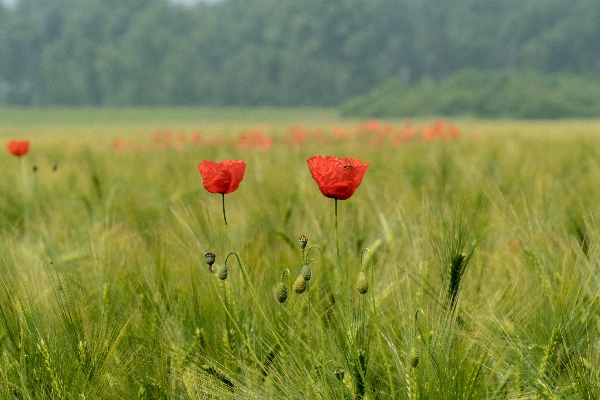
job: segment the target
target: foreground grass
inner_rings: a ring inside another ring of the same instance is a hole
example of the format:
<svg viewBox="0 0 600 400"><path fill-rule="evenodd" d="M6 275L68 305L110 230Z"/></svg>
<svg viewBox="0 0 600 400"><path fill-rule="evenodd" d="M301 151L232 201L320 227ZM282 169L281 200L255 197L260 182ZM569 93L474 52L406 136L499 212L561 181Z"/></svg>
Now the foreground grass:
<svg viewBox="0 0 600 400"><path fill-rule="evenodd" d="M0 336L1 340L0 389L4 398L370 398L497 398L592 399L600 397L598 273L600 142L593 134L598 122L576 121L554 123L457 121L463 134L458 141L409 142L400 146L348 140L289 146L278 142L267 152L233 147L225 142L211 146L113 151L114 123L94 123L80 128L97 134L70 139L56 123L44 134L44 125L3 125L0 135L20 137L38 131L31 153L23 161L6 155L0 158L4 178L0 182ZM259 301L257 305L235 262L229 261L229 278L223 282L207 271L203 253L214 252L220 265L232 249L222 220L220 196L206 193L195 165L203 159L244 159L249 165L239 190L226 197L229 227ZM305 159L315 154L352 155L372 164L354 197L339 204L339 236L344 275L337 266L334 236L333 201L322 196L308 173ZM323 249L324 258L313 248L313 276L307 292L279 305L273 291L286 267L293 283L303 266L297 240L302 233ZM253 128L255 122L234 121L194 122L176 129L202 129L206 136L226 135ZM355 291L363 247L373 252L372 280L368 252L363 261L371 283L366 296ZM133 120L120 122L119 136L140 139L158 126L141 128ZM295 120L272 119L268 133L282 136ZM329 124L317 119L312 123L327 130Z"/></svg>

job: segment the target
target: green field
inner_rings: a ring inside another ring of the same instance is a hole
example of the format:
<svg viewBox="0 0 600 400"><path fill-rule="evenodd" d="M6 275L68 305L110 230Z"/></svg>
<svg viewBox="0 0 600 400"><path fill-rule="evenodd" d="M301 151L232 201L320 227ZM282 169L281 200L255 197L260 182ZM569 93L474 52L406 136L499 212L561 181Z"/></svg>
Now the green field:
<svg viewBox="0 0 600 400"><path fill-rule="evenodd" d="M53 109L0 109L0 141L29 138L32 150L22 159L4 150L0 160L0 398L213 399L600 399L600 137L599 120L522 121L436 120L364 121L340 119L334 110L218 109ZM335 231L334 200L322 196L310 174L305 159L316 154L358 158L371 164L359 188L350 199L338 202L338 235ZM222 196L206 192L196 165L202 160L243 159L248 165L238 190L225 196L228 230L223 220ZM298 242L299 235L307 235L312 278L305 293L297 294L291 289L305 261ZM208 271L204 253L216 253L216 268L228 257L228 278L222 281ZM369 282L368 293L360 294L354 286L362 267ZM282 278L290 294L283 305L273 295Z"/></svg>

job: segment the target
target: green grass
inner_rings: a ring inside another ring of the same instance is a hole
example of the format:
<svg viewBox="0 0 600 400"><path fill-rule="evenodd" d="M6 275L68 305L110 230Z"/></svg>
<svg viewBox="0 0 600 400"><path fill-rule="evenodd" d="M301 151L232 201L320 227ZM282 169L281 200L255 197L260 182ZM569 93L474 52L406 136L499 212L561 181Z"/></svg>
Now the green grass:
<svg viewBox="0 0 600 400"><path fill-rule="evenodd" d="M0 158L0 382L0 398L137 398L434 399L594 399L600 397L599 324L600 157L599 121L453 121L462 132L459 140L410 141L396 147L387 141L373 141L373 134L323 142L313 139L296 148L277 140L269 151L238 148L226 140L209 145L211 137L233 138L263 122L224 113L206 124L189 110L162 111L149 118L153 123L136 125L138 111L125 110L109 117L93 110L62 110L62 118L42 109L30 125L20 113L35 113L29 110L3 110L0 138L32 138L31 153L20 160L5 152ZM334 201L322 196L308 171L305 159L315 154L358 157L371 164L360 187L351 199L339 202L339 243L345 276L337 265L334 232ZM243 159L249 164L239 189L225 198L231 236L247 271L252 291L233 256L228 259L228 279L220 282L204 262L204 252L216 252L218 267L232 249L223 221L220 196L205 192L196 164L204 159L219 160ZM328 132L331 124L354 130L357 121L338 120L327 111L306 113L263 114L267 134L283 138L296 122ZM297 295L290 287L288 300L281 305L274 296L284 268L291 271L282 281L291 286L303 267L297 238L303 234L324 251L310 250L312 276L307 292ZM157 125L168 130L173 125L186 135L199 128L205 136L204 145L156 150L150 135ZM355 291L363 247L372 251L363 253L363 269L370 281L367 295ZM114 151L111 146L115 133L144 147ZM413 121L415 128L429 122ZM405 121L388 121L398 127Z"/></svg>
<svg viewBox="0 0 600 400"><path fill-rule="evenodd" d="M286 109L265 107L259 108L244 108L240 107L222 108L199 108L195 107L165 108L160 107L152 108L89 108L85 107L77 109L69 108L6 108L0 108L0 121L4 125L28 127L35 126L62 125L60 126L81 125L86 126L124 124L173 124L177 125L186 124L193 124L233 122L250 123L275 122L283 120L333 120L337 118L337 114L334 109L314 108L292 108Z"/></svg>

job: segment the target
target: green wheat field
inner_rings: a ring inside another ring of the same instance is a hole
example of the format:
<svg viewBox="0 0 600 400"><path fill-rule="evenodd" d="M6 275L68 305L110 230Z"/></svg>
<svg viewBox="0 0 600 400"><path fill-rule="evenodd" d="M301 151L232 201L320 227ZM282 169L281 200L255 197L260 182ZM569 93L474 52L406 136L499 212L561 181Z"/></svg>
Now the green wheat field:
<svg viewBox="0 0 600 400"><path fill-rule="evenodd" d="M334 110L220 109L0 109L0 142L21 138L32 141L28 155L18 158L3 148L0 158L0 398L15 399L599 399L600 390L600 120L517 121L443 120L361 121L339 118ZM371 164L359 188L350 199L338 202L337 235L334 200L324 197L309 174L306 159L316 154L358 158ZM238 190L225 196L228 229L224 222L221 195L207 193L197 167L200 160L244 160L248 165ZM305 292L297 295L294 284L306 262L313 272ZM209 271L203 254L216 253L215 267L229 266L226 280ZM284 304L275 298L282 283L288 292ZM308 247L302 252L298 238L307 235Z"/></svg>

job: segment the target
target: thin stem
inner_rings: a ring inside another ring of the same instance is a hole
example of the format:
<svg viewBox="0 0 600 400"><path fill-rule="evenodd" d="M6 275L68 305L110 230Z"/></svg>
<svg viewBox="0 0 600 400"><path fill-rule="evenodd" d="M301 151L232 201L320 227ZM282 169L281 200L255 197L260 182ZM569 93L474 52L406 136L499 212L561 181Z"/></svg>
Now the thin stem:
<svg viewBox="0 0 600 400"><path fill-rule="evenodd" d="M287 320L285 322L285 326L289 328L289 320L290 316L292 320L293 332L297 332L296 327L297 329L296 322L295 313L290 312L289 307L291 300L290 298L284 306L286 307L286 316ZM284 280L287 273L287 289L290 294L292 290L291 281L291 273L289 268L285 268L282 272L280 278L280 282L285 284ZM289 336L289 330L288 328L287 333ZM283 321L283 316L282 319Z"/></svg>
<svg viewBox="0 0 600 400"><path fill-rule="evenodd" d="M224 221L226 228L227 235L233 250L237 253L237 250L234 243L231 235L229 229L226 216L225 205L225 196L226 195L222 194L222 210Z"/></svg>
<svg viewBox="0 0 600 400"><path fill-rule="evenodd" d="M331 281L330 268L328 268L328 265L323 253L322 249L315 245L311 245L306 252L306 258L309 259L308 264L310 261L310 251L314 248L315 248L319 251L323 265L324 268L326 272L328 281L329 281L329 284L333 286L333 282Z"/></svg>
<svg viewBox="0 0 600 400"><path fill-rule="evenodd" d="M311 342L311 336L310 315L311 311L310 304L311 297L310 286L310 282L307 282L307 292L308 290L307 296L308 294L307 303L307 337L309 353L309 359L312 367L313 363L312 359Z"/></svg>
<svg viewBox="0 0 600 400"><path fill-rule="evenodd" d="M232 252L228 254L227 258L232 255L236 257L241 270L243 278L252 296L254 301L258 308L262 316L265 320L267 324L274 334L276 333L266 316L259 303L258 298L250 281L249 277L240 257L237 252Z"/></svg>
<svg viewBox="0 0 600 400"><path fill-rule="evenodd" d="M322 377L323 387L325 394L326 399L329 399L328 389L327 388L326 374L325 365L326 367L325 358L325 347L323 327L323 322L317 312L317 319L319 326L319 331L321 350L320 348L322 369L321 373ZM315 275L317 306L320 298L319 286L317 282L317 276Z"/></svg>
<svg viewBox="0 0 600 400"><path fill-rule="evenodd" d="M340 251L339 247L338 230L338 201L339 200L335 199L335 216L334 227L334 231L336 250L337 259L338 265L343 274L343 267L341 261Z"/></svg>
<svg viewBox="0 0 600 400"><path fill-rule="evenodd" d="M216 279L213 277L212 281L214 289L221 304L230 320L231 320L240 336L244 345L248 350L262 372L266 377L269 373L265 366L260 360L244 334L231 313L225 302L219 293L218 288L216 284ZM273 380L275 384L280 390L283 389L280 383Z"/></svg>
<svg viewBox="0 0 600 400"><path fill-rule="evenodd" d="M346 304L346 310L348 318L350 318L350 309L349 300L347 292L346 281L346 276L344 268L341 260L339 243L338 226L338 200L334 198L335 204L334 234L336 249L337 261L342 278L342 288L344 296L344 300Z"/></svg>
<svg viewBox="0 0 600 400"><path fill-rule="evenodd" d="M323 383L327 399L329 397L326 384L325 369L325 337L323 327L323 323L322 318L318 318L320 335L321 353L323 369ZM332 285L331 278L325 257L324 256L322 249L315 245L309 247L306 251L306 255L307 263L312 261L316 262L317 261L309 258L310 251L314 248L316 248L321 256L322 263L327 275L328 280L330 285ZM317 303L320 300L320 296L319 287L315 279ZM314 278L317 279L316 273Z"/></svg>
<svg viewBox="0 0 600 400"><path fill-rule="evenodd" d="M244 281L249 290L254 301L260 313L268 327L270 329L278 343L280 346L282 344L277 332L267 317L261 306L246 269L242 260L238 253L229 230L227 222L225 207L225 197L223 193L222 198L222 204L223 216L226 228L227 234L234 252L228 254L227 259L230 255L234 255L237 259Z"/></svg>
<svg viewBox="0 0 600 400"><path fill-rule="evenodd" d="M321 348L320 352L321 354L322 375L323 387L325 391L325 396L327 400L329 397L327 388L326 373L325 368L327 364L325 361L325 338L323 326L323 322L321 318L317 318L319 329L319 336ZM330 285L332 285L331 278L325 257L321 248L316 245L312 245L306 249L304 260L307 265L313 262L317 264L316 260L310 258L310 251L314 248L316 248L321 256L322 264L327 274L327 278ZM320 292L318 282L318 275L314 272L315 280L316 293L317 303L320 299ZM309 293L309 312L310 310L310 291ZM310 347L310 333L309 335L309 349ZM310 325L310 315L309 317L309 327ZM311 354L311 363L312 361L312 352Z"/></svg>
<svg viewBox="0 0 600 400"><path fill-rule="evenodd" d="M374 268L373 255L370 249L364 248L361 252L360 257L361 261L360 268L362 273L363 269L363 255L365 251L369 253L370 263L370 267L371 291L372 299L373 315L377 331L378 346L382 355L387 372L391 394L391 398L396 398L394 386L393 382L393 378L390 365L384 351L381 336L381 330L379 324L378 316L375 297L374 290Z"/></svg>
<svg viewBox="0 0 600 400"><path fill-rule="evenodd" d="M27 163L24 157L19 157L19 162L21 170L22 180L22 189L23 203L24 211L23 209L24 226L28 226L27 225L30 215L30 204L31 198L29 181L28 176Z"/></svg>
<svg viewBox="0 0 600 400"><path fill-rule="evenodd" d="M228 226L226 215L225 208L225 196L226 195L222 194L222 208L224 220L225 226Z"/></svg>
<svg viewBox="0 0 600 400"><path fill-rule="evenodd" d="M219 293L218 287L217 287L215 279L211 279L211 280L218 298L227 315L233 324L240 336L244 345L248 350L259 366L264 373L268 373L264 368L264 367L258 358L256 354L246 339L246 338L241 329L232 315L229 310L229 309Z"/></svg>

